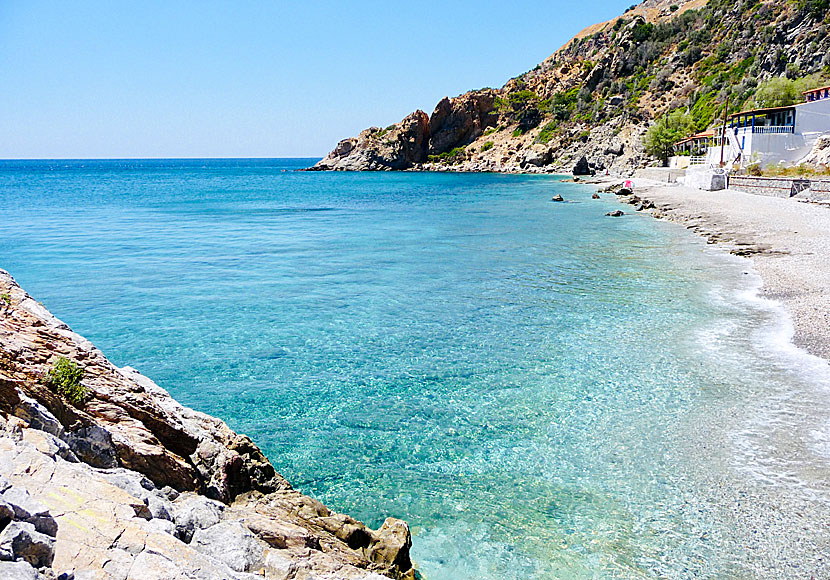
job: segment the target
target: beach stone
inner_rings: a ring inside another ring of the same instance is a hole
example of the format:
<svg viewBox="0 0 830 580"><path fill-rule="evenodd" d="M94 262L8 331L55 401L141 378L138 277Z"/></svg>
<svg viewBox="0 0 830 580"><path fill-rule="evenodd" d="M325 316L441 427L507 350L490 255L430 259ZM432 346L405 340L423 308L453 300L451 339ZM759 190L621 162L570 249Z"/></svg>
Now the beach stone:
<svg viewBox="0 0 830 580"><path fill-rule="evenodd" d="M173 504L173 518L178 536L185 543L191 542L194 532L211 527L219 523L223 512L226 506L218 501L190 493L181 495Z"/></svg>
<svg viewBox="0 0 830 580"><path fill-rule="evenodd" d="M605 215L607 216L614 217L619 217L625 215L623 211L621 210L614 210L614 211L606 213Z"/></svg>
<svg viewBox="0 0 830 580"><path fill-rule="evenodd" d="M556 202L560 202L564 201L563 197L561 195L557 194L552 199L552 201Z"/></svg>
<svg viewBox="0 0 830 580"><path fill-rule="evenodd" d="M598 193L593 193L592 195L592 199L600 199L600 197Z"/></svg>
<svg viewBox="0 0 830 580"><path fill-rule="evenodd" d="M248 572L260 569L263 565L265 547L248 528L237 522L221 522L208 528L195 530L190 545L195 549L203 553L214 557L232 569L239 572Z"/></svg>
<svg viewBox="0 0 830 580"><path fill-rule="evenodd" d="M58 525L56 521L49 512L47 506L31 497L28 491L20 487L13 486L2 493L2 500L10 506L14 513L14 519L32 524L38 532L54 537L57 533Z"/></svg>
<svg viewBox="0 0 830 580"><path fill-rule="evenodd" d="M11 553L15 559L21 559L38 568L51 566L54 556L54 538L36 531L35 526L29 523L16 521L9 524L0 534L0 559Z"/></svg>

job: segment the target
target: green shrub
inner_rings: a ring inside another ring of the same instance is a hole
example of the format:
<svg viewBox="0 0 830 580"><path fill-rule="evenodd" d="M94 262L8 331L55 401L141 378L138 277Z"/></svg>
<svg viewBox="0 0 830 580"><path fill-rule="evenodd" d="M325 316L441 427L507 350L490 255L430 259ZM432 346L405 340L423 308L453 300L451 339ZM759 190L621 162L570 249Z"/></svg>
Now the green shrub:
<svg viewBox="0 0 830 580"><path fill-rule="evenodd" d="M489 150L493 148L495 142L491 141L486 141L481 147L481 152L484 152Z"/></svg>
<svg viewBox="0 0 830 580"><path fill-rule="evenodd" d="M489 127L484 131L483 135L486 136L490 135L498 131L499 129L495 127Z"/></svg>
<svg viewBox="0 0 830 580"><path fill-rule="evenodd" d="M436 155L429 155L427 160L434 163L453 164L459 163L465 152L465 147L457 147L449 151Z"/></svg>
<svg viewBox="0 0 830 580"><path fill-rule="evenodd" d="M4 302L7 306L11 304L11 298L9 294L5 293L1 295L0 296L0 301Z"/></svg>
<svg viewBox="0 0 830 580"><path fill-rule="evenodd" d="M60 395L71 403L76 404L83 403L88 394L88 389L80 383L84 375L84 371L78 364L61 356L53 365L49 371L47 380L50 386Z"/></svg>
<svg viewBox="0 0 830 580"><path fill-rule="evenodd" d="M552 121L543 126L538 136L537 137L537 141L541 143L548 143L556 132L559 125L554 121Z"/></svg>
<svg viewBox="0 0 830 580"><path fill-rule="evenodd" d="M512 136L514 137L518 137L524 134L524 130L520 127L518 127L512 132Z"/></svg>

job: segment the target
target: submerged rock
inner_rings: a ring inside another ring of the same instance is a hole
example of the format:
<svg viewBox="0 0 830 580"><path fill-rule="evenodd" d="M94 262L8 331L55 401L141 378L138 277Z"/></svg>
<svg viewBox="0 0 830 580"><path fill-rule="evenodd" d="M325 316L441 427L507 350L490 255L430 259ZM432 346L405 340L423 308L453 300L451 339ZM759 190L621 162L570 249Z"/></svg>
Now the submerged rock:
<svg viewBox="0 0 830 580"><path fill-rule="evenodd" d="M553 197L551 201L557 202L561 202L564 201L563 197L560 195L558 194L554 196Z"/></svg>
<svg viewBox="0 0 830 580"><path fill-rule="evenodd" d="M625 215L625 213L621 210L614 210L614 211L606 213L605 215L607 216L614 217L619 217Z"/></svg>

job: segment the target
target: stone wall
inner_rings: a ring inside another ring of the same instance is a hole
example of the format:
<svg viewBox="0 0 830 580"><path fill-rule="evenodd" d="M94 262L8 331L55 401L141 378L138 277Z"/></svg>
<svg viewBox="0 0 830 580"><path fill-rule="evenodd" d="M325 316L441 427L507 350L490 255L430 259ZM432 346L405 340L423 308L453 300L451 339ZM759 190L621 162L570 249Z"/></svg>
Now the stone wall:
<svg viewBox="0 0 830 580"><path fill-rule="evenodd" d="M801 198L820 199L830 199L830 179L811 179L776 177L731 176L728 181L728 187L735 190L760 195L787 198L797 195Z"/></svg>

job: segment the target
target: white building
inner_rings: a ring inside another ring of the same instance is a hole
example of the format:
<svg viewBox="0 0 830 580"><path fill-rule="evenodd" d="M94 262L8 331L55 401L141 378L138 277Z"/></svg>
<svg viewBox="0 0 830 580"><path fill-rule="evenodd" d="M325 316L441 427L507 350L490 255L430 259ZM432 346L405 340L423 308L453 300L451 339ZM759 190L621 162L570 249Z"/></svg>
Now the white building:
<svg viewBox="0 0 830 580"><path fill-rule="evenodd" d="M797 163L810 153L818 138L823 135L830 135L830 86L804 92L805 102L796 105L744 111L728 116L726 140L723 144L720 138L722 128L716 129L712 144L708 149L706 164L718 165L722 161L729 167L744 167L757 163L762 166L781 163L792 164Z"/></svg>

